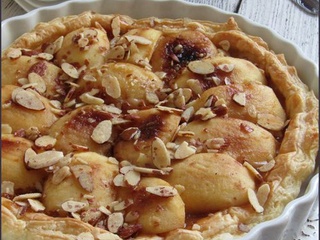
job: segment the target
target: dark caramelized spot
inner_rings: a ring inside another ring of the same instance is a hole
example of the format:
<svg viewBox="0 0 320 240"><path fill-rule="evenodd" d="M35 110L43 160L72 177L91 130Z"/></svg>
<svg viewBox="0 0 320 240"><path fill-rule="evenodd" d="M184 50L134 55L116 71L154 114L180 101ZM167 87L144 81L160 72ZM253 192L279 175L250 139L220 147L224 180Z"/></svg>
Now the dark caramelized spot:
<svg viewBox="0 0 320 240"><path fill-rule="evenodd" d="M121 227L118 231L118 235L123 239L127 239L131 237L133 237L142 229L142 225L140 224L128 224L126 225Z"/></svg>
<svg viewBox="0 0 320 240"><path fill-rule="evenodd" d="M158 115L152 115L144 121L139 128L141 132L140 140L147 140L153 138L157 136L161 129L161 128L164 124L160 116Z"/></svg>
<svg viewBox="0 0 320 240"><path fill-rule="evenodd" d="M41 61L37 63L36 63L30 67L32 68L29 69L29 73L33 72L43 77L43 75L44 77L47 69L47 66L45 61Z"/></svg>
<svg viewBox="0 0 320 240"><path fill-rule="evenodd" d="M82 111L80 112L69 121L68 124L67 128L71 128L78 131L83 131L88 128L92 129L98 125L98 123L104 120L109 120L112 118L112 114L106 112L98 111L93 109L89 109L89 110Z"/></svg>

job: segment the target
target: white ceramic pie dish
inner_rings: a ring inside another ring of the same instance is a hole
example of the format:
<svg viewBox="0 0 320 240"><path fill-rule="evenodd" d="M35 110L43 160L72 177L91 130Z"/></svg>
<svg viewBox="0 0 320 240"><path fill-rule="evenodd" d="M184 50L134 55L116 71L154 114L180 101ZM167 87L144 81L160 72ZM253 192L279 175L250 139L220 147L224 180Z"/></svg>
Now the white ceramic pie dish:
<svg viewBox="0 0 320 240"><path fill-rule="evenodd" d="M32 11L24 15L8 19L2 22L2 34L1 39L2 45L2 49L6 48L12 41L22 34L32 29L37 23L48 21L56 17L77 14L87 10L91 10L105 14L117 13L129 15L134 18L138 18L155 16L160 18L164 17L173 18L181 18L186 17L194 19L208 20L218 22L224 22L231 16L233 16L243 31L249 34L262 37L276 53L284 53L289 64L296 67L300 77L315 93L318 97L318 70L316 65L306 58L298 47L284 39L273 31L261 25L259 25L237 14L230 13L205 5L197 5L176 0L80 0L76 1L69 1L53 6L40 8ZM314 203L316 202L318 194L318 173L315 173L302 187L300 197L289 203L278 218L259 224L250 231L242 240L267 240L271 239L278 240L292 240L296 231L305 222Z"/></svg>

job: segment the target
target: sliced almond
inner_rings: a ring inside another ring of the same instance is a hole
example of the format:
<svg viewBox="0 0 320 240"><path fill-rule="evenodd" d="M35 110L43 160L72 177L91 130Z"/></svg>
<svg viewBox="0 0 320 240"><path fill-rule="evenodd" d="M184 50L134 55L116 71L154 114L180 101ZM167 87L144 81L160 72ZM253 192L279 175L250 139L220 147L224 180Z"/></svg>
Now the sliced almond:
<svg viewBox="0 0 320 240"><path fill-rule="evenodd" d="M82 188L89 192L92 192L94 187L93 182L92 173L92 169L89 165L79 164L80 165L75 165L70 167L71 171L76 178L77 178Z"/></svg>
<svg viewBox="0 0 320 240"><path fill-rule="evenodd" d="M174 187L170 186L148 186L150 187L146 187L146 191L152 194L163 197L170 197L174 196L178 194L178 192Z"/></svg>
<svg viewBox="0 0 320 240"><path fill-rule="evenodd" d="M233 71L233 70L235 66L234 64L221 64L217 66L219 69L225 72L229 72Z"/></svg>
<svg viewBox="0 0 320 240"><path fill-rule="evenodd" d="M29 156L34 154L30 154L30 149L29 151L27 150L25 154L25 162L28 167L34 169L38 169L45 168L51 166L55 164L64 156L62 151L46 151L41 153L34 156Z"/></svg>
<svg viewBox="0 0 320 240"><path fill-rule="evenodd" d="M127 208L131 205L133 204L133 200L132 199L128 199L124 201L122 201L113 206L113 210L117 212L120 211L121 211Z"/></svg>
<svg viewBox="0 0 320 240"><path fill-rule="evenodd" d="M250 163L245 161L243 164L243 166L245 166L258 180L263 181L263 177L261 175Z"/></svg>
<svg viewBox="0 0 320 240"><path fill-rule="evenodd" d="M90 42L89 39L84 37L85 38L80 38L77 43L79 44L77 45L81 48L85 48L89 43Z"/></svg>
<svg viewBox="0 0 320 240"><path fill-rule="evenodd" d="M42 194L40 193L25 193L27 194L23 194L16 196L17 197L13 198L13 201L21 201L29 199L34 199L42 197Z"/></svg>
<svg viewBox="0 0 320 240"><path fill-rule="evenodd" d="M257 195L256 193L258 201L261 206L264 206L269 196L270 192L270 188L269 184L266 183L262 185L258 188Z"/></svg>
<svg viewBox="0 0 320 240"><path fill-rule="evenodd" d="M14 183L10 181L2 181L1 186L1 193L4 194L8 194L12 196L14 195Z"/></svg>
<svg viewBox="0 0 320 240"><path fill-rule="evenodd" d="M182 120L186 121L184 122L189 122L189 121L192 117L194 114L194 107L192 106L190 107L189 107L186 109L184 111L181 116Z"/></svg>
<svg viewBox="0 0 320 240"><path fill-rule="evenodd" d="M264 208L260 205L256 194L254 190L250 188L249 187L247 192L249 201L252 206L257 213L262 213L264 210Z"/></svg>
<svg viewBox="0 0 320 240"><path fill-rule="evenodd" d="M90 93L84 93L79 96L81 97L79 97L82 102L87 104L94 105L100 105L104 103L104 100L100 98L92 96Z"/></svg>
<svg viewBox="0 0 320 240"><path fill-rule="evenodd" d="M48 148L48 147L53 148L56 143L57 140L54 138L48 135L47 135L39 137L35 140L35 144L37 147L41 147Z"/></svg>
<svg viewBox="0 0 320 240"><path fill-rule="evenodd" d="M152 159L153 163L156 167L160 169L165 167L170 166L171 162L170 156L163 141L160 138L156 137L154 141L152 143L151 149L152 155Z"/></svg>
<svg viewBox="0 0 320 240"><path fill-rule="evenodd" d="M125 187L126 185L125 181L124 174L119 174L115 176L113 180L113 184L118 187Z"/></svg>
<svg viewBox="0 0 320 240"><path fill-rule="evenodd" d="M121 32L120 25L120 18L121 17L117 16L113 18L111 23L112 33L115 38L120 36L120 30Z"/></svg>
<svg viewBox="0 0 320 240"><path fill-rule="evenodd" d="M85 81L90 82L96 82L97 80L93 75L87 74L85 75L84 75L82 79Z"/></svg>
<svg viewBox="0 0 320 240"><path fill-rule="evenodd" d="M185 141L183 141L179 146L175 152L174 154L174 158L177 159L183 159L188 157L196 153L196 148L192 146L189 146L187 142Z"/></svg>
<svg viewBox="0 0 320 240"><path fill-rule="evenodd" d="M120 212L116 212L111 214L110 213L107 224L108 230L112 233L117 233L120 227L123 225L124 221L124 217L122 213Z"/></svg>
<svg viewBox="0 0 320 240"><path fill-rule="evenodd" d="M156 108L161 111L171 113L181 113L184 112L180 109L169 107L158 105L156 105Z"/></svg>
<svg viewBox="0 0 320 240"><path fill-rule="evenodd" d="M125 218L125 222L131 223L129 222L134 222L139 219L139 215L140 216L138 212L136 211L130 211L126 214Z"/></svg>
<svg viewBox="0 0 320 240"><path fill-rule="evenodd" d="M136 139L136 136L139 135L140 131L139 128L135 127L130 127L122 131L122 134L121 132L120 137L124 140L129 141L133 139Z"/></svg>
<svg viewBox="0 0 320 240"><path fill-rule="evenodd" d="M269 130L275 131L279 131L282 130L285 125L282 119L281 118L271 114L263 113L259 113L257 116L257 121L258 125L259 125Z"/></svg>
<svg viewBox="0 0 320 240"><path fill-rule="evenodd" d="M45 206L38 200L32 199L28 199L28 201L32 209L37 212L45 210Z"/></svg>
<svg viewBox="0 0 320 240"><path fill-rule="evenodd" d="M225 143L226 143L224 138L210 138L212 139L207 139L205 142L206 147L209 149L219 149L225 145Z"/></svg>
<svg viewBox="0 0 320 240"><path fill-rule="evenodd" d="M110 232L105 232L107 233L98 234L97 237L98 240L122 240L122 238L121 238L117 235Z"/></svg>
<svg viewBox="0 0 320 240"><path fill-rule="evenodd" d="M79 73L77 69L72 65L66 62L64 63L63 64L62 62L61 67L64 72L65 73L69 76L75 79L79 78Z"/></svg>
<svg viewBox="0 0 320 240"><path fill-rule="evenodd" d="M45 107L43 103L38 96L34 92L26 90L20 89L13 95L13 92L12 94L14 98L13 100L20 105L28 109L33 110L41 110L45 109Z"/></svg>
<svg viewBox="0 0 320 240"><path fill-rule="evenodd" d="M22 53L20 49L12 48L12 50L11 48L7 54L7 57L12 59L16 59L20 57L21 55L22 57Z"/></svg>
<svg viewBox="0 0 320 240"><path fill-rule="evenodd" d="M136 171L132 170L130 171L128 171L124 176L125 181L131 186L135 186L140 182L141 176L140 178L140 173Z"/></svg>
<svg viewBox="0 0 320 240"><path fill-rule="evenodd" d="M64 211L72 213L77 212L80 210L81 210L87 206L87 203L83 202L76 201L70 200L65 202L61 204L61 206Z"/></svg>
<svg viewBox="0 0 320 240"><path fill-rule="evenodd" d="M257 169L261 172L267 172L273 169L275 165L276 161L275 163L275 160L271 159L273 160L271 160Z"/></svg>
<svg viewBox="0 0 320 240"><path fill-rule="evenodd" d="M213 73L215 71L215 67L210 62L206 61L196 60L197 61L193 61L189 62L188 66L187 66L190 71L197 74L205 75Z"/></svg>
<svg viewBox="0 0 320 240"><path fill-rule="evenodd" d="M54 173L51 180L53 184L57 184L56 185L61 183L66 178L70 176L71 174L70 168L67 166L63 166L63 167L59 169L55 172Z"/></svg>
<svg viewBox="0 0 320 240"><path fill-rule="evenodd" d="M112 48L108 51L106 58L109 59L120 60L124 59L126 51L125 50L123 46L116 46Z"/></svg>
<svg viewBox="0 0 320 240"><path fill-rule="evenodd" d="M91 137L96 143L101 144L102 144L106 142L110 139L112 132L112 122L109 120L103 120L105 121L101 121L95 128L92 133Z"/></svg>
<svg viewBox="0 0 320 240"><path fill-rule="evenodd" d="M61 36L52 43L50 44L49 45L44 51L45 53L54 54L61 49L64 39L64 36Z"/></svg>
<svg viewBox="0 0 320 240"><path fill-rule="evenodd" d="M146 99L149 103L156 104L159 102L159 99L156 93L147 91L146 94Z"/></svg>
<svg viewBox="0 0 320 240"><path fill-rule="evenodd" d="M246 104L246 94L243 92L237 92L239 93L235 93L232 98L235 102L241 106L245 106Z"/></svg>
<svg viewBox="0 0 320 240"><path fill-rule="evenodd" d="M118 79L114 76L110 75L106 75L102 80L102 85L105 89L106 93L110 96L115 99L119 98L121 95L121 88Z"/></svg>
<svg viewBox="0 0 320 240"><path fill-rule="evenodd" d="M195 116L200 116L200 119L204 121L211 119L217 116L216 115L216 114L212 112L211 108L200 108L200 110L199 108L195 114Z"/></svg>
<svg viewBox="0 0 320 240"><path fill-rule="evenodd" d="M188 79L186 83L187 83L188 87L195 93L197 94L201 94L203 91L203 89L202 89L200 81L196 79Z"/></svg>
<svg viewBox="0 0 320 240"><path fill-rule="evenodd" d="M87 232L83 232L79 234L76 238L76 240L93 240L96 238L91 234L93 233Z"/></svg>
<svg viewBox="0 0 320 240"><path fill-rule="evenodd" d="M144 37L136 35L126 35L125 38L130 42L134 41L132 42L137 43L143 45L149 45L153 42L152 41Z"/></svg>

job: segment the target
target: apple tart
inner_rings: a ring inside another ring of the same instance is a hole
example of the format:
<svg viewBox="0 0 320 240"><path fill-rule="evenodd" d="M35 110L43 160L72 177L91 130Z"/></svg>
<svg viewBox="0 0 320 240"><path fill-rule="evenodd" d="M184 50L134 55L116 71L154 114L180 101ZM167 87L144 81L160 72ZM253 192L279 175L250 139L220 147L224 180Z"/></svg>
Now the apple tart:
<svg viewBox="0 0 320 240"><path fill-rule="evenodd" d="M224 239L231 236L242 236L257 224L277 217L288 203L298 196L302 182L308 178L315 168L318 145L318 101L313 92L300 80L294 67L288 65L283 54L275 54L261 38L243 33L233 18L224 23L186 19L162 19L156 18L136 19L122 15L104 15L88 11L79 15L60 17L46 23L39 23L33 30L22 35L2 52L2 229L3 239L191 239Z"/></svg>

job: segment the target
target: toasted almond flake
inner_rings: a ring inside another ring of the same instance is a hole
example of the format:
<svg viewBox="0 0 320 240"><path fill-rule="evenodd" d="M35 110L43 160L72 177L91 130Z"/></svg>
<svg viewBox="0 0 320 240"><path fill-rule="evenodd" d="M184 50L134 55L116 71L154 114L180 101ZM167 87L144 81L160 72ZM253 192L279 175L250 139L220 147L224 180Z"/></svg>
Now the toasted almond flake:
<svg viewBox="0 0 320 240"><path fill-rule="evenodd" d="M67 212L74 213L86 207L87 205L87 203L83 202L76 201L70 200L65 202L61 204L61 206L63 210Z"/></svg>
<svg viewBox="0 0 320 240"><path fill-rule="evenodd" d="M254 190L250 188L249 187L247 192L249 201L252 206L257 213L262 213L264 210L264 208L259 204L257 196Z"/></svg>
<svg viewBox="0 0 320 240"><path fill-rule="evenodd" d="M170 197L174 196L178 194L178 192L174 187L170 186L148 186L150 187L146 187L146 191L152 194L163 197Z"/></svg>
<svg viewBox="0 0 320 240"><path fill-rule="evenodd" d="M243 164L243 166L245 166L258 180L263 181L263 177L261 175L249 162L245 161Z"/></svg>
<svg viewBox="0 0 320 240"><path fill-rule="evenodd" d="M63 157L59 160L59 165L60 167L64 166L68 166L71 162L72 161L73 153L71 153L73 152L69 153Z"/></svg>
<svg viewBox="0 0 320 240"><path fill-rule="evenodd" d="M112 33L115 38L120 36L120 30L121 32L120 25L120 18L121 17L117 16L113 18L111 23Z"/></svg>
<svg viewBox="0 0 320 240"><path fill-rule="evenodd" d="M117 212L120 211L121 211L127 208L131 205L133 204L133 199L128 199L124 201L122 201L118 203L113 206L113 210Z"/></svg>
<svg viewBox="0 0 320 240"><path fill-rule="evenodd" d="M111 213L110 209L109 211L105 206L100 206L98 209L99 211L106 215L110 215Z"/></svg>
<svg viewBox="0 0 320 240"><path fill-rule="evenodd" d="M94 187L92 175L92 169L89 165L79 164L80 165L75 165L70 167L71 171L73 174L78 180L82 188L89 192L92 192Z"/></svg>
<svg viewBox="0 0 320 240"><path fill-rule="evenodd" d="M213 118L216 117L216 114L212 112L211 108L200 108L200 110L199 108L195 114L195 116L200 116L201 120L205 121Z"/></svg>
<svg viewBox="0 0 320 240"><path fill-rule="evenodd" d="M25 193L27 194L22 194L15 197L13 199L14 203L16 201L23 201L29 199L34 199L42 197L42 194L40 193Z"/></svg>
<svg viewBox="0 0 320 240"><path fill-rule="evenodd" d="M257 121L258 125L259 125L269 130L278 131L279 131L284 128L284 123L282 119L281 118L271 114L263 113L259 113L257 116Z"/></svg>
<svg viewBox="0 0 320 240"><path fill-rule="evenodd" d="M167 168L157 169L141 167L134 166L133 169L133 170L141 173L150 174L164 175L168 175L172 170L172 168L168 167Z"/></svg>
<svg viewBox="0 0 320 240"><path fill-rule="evenodd" d="M11 134L12 132L12 127L8 124L2 124L1 127L1 133L4 134Z"/></svg>
<svg viewBox="0 0 320 240"><path fill-rule="evenodd" d="M195 135L195 133L191 131L185 131L181 130L177 132L177 136L182 137L194 137Z"/></svg>
<svg viewBox="0 0 320 240"><path fill-rule="evenodd" d="M174 99L174 103L175 107L179 108L181 109L185 107L186 102L185 97L181 94L175 97L177 98Z"/></svg>
<svg viewBox="0 0 320 240"><path fill-rule="evenodd" d="M76 240L93 240L95 239L93 235L91 234L93 233L87 232L83 232L79 234L76 238Z"/></svg>
<svg viewBox="0 0 320 240"><path fill-rule="evenodd" d="M221 64L217 66L219 69L225 72L229 72L233 71L233 70L235 66L234 64Z"/></svg>
<svg viewBox="0 0 320 240"><path fill-rule="evenodd" d="M175 152L174 154L174 158L177 159L183 159L188 157L196 153L196 148L192 146L189 146L187 142L185 141L183 141L179 146Z"/></svg>
<svg viewBox="0 0 320 240"><path fill-rule="evenodd" d="M89 43L89 39L84 37L85 38L80 38L78 41L78 46L81 48L85 48Z"/></svg>
<svg viewBox="0 0 320 240"><path fill-rule="evenodd" d="M276 161L275 163L275 160L271 159L273 160L271 160L265 164L258 168L257 169L261 172L267 172L273 169L275 165Z"/></svg>
<svg viewBox="0 0 320 240"><path fill-rule="evenodd" d="M14 195L14 183L10 181L2 181L1 186L1 193L4 194L2 193L8 194L12 196Z"/></svg>
<svg viewBox="0 0 320 240"><path fill-rule="evenodd" d="M92 140L99 144L102 144L106 142L110 139L112 132L112 122L109 120L103 120L105 121L101 121L94 129L91 136Z"/></svg>
<svg viewBox="0 0 320 240"><path fill-rule="evenodd" d="M163 141L160 138L156 137L154 141L152 143L151 149L152 155L152 159L153 163L156 167L160 169L165 167L170 166L171 162L170 156Z"/></svg>
<svg viewBox="0 0 320 240"><path fill-rule="evenodd" d="M20 89L18 90L17 88L17 92L13 92L12 95L14 101L20 105L28 109L33 110L40 110L38 111L45 109L45 107L43 103L38 96L34 92L26 90Z"/></svg>
<svg viewBox="0 0 320 240"><path fill-rule="evenodd" d="M238 225L238 229L242 232L246 232L246 233L250 231L250 227L249 226L242 223L239 223Z"/></svg>
<svg viewBox="0 0 320 240"><path fill-rule="evenodd" d="M52 43L50 44L49 45L44 51L45 53L54 54L61 49L64 39L64 36L61 36Z"/></svg>
<svg viewBox="0 0 320 240"><path fill-rule="evenodd" d="M124 180L131 186L135 186L140 182L141 176L140 178L140 173L133 170L131 170L127 172L124 176Z"/></svg>
<svg viewBox="0 0 320 240"><path fill-rule="evenodd" d="M46 135L41 137L40 137L35 140L35 145L38 147L51 147L51 148L55 145L57 140L54 138L48 135Z"/></svg>
<svg viewBox="0 0 320 240"><path fill-rule="evenodd" d="M183 111L183 110L175 108L169 107L158 105L156 105L156 108L161 111L171 113L182 113Z"/></svg>
<svg viewBox="0 0 320 240"><path fill-rule="evenodd" d="M63 64L62 62L61 67L64 72L65 73L69 76L75 79L79 78L79 73L77 69L72 65L66 62L64 63Z"/></svg>
<svg viewBox="0 0 320 240"><path fill-rule="evenodd" d="M152 92L148 92L147 90L146 95L146 99L149 103L156 104L159 102L159 99L156 93Z"/></svg>
<svg viewBox="0 0 320 240"><path fill-rule="evenodd" d="M24 78L20 78L16 81L22 86L29 83L29 82L28 78L22 77Z"/></svg>
<svg viewBox="0 0 320 240"><path fill-rule="evenodd" d="M104 105L100 106L102 111L106 111L110 113L117 114L121 114L122 112L122 110L112 105Z"/></svg>
<svg viewBox="0 0 320 240"><path fill-rule="evenodd" d="M64 167L60 168L55 172L54 173L51 180L53 184L57 184L56 185L61 183L64 179L70 176L71 176L71 172L69 167L67 166L62 166Z"/></svg>
<svg viewBox="0 0 320 240"><path fill-rule="evenodd" d="M134 222L139 219L140 216L138 212L136 211L130 211L126 214L125 218L125 222L131 223L129 222Z"/></svg>
<svg viewBox="0 0 320 240"><path fill-rule="evenodd" d="M83 34L85 38L94 38L98 36L98 31L96 29L90 28L86 28L85 30L84 28Z"/></svg>
<svg viewBox="0 0 320 240"><path fill-rule="evenodd" d="M121 95L121 88L118 79L114 76L110 75L106 75L102 80L102 85L105 89L105 92L110 96L115 99L119 98Z"/></svg>
<svg viewBox="0 0 320 240"><path fill-rule="evenodd" d="M61 102L56 100L50 100L49 102L51 106L52 106L57 109L61 109Z"/></svg>
<svg viewBox="0 0 320 240"><path fill-rule="evenodd" d="M22 57L22 53L20 49L12 48L12 50L11 48L7 54L7 57L12 59L16 59L20 57L21 55Z"/></svg>
<svg viewBox="0 0 320 240"><path fill-rule="evenodd" d="M219 42L219 44L223 50L228 51L230 48L230 42L227 40L223 40Z"/></svg>
<svg viewBox="0 0 320 240"><path fill-rule="evenodd" d="M239 93L235 93L232 98L235 102L241 106L245 106L246 104L246 94L243 92L237 92Z"/></svg>
<svg viewBox="0 0 320 240"><path fill-rule="evenodd" d="M96 82L97 80L93 75L87 74L83 76L83 80L85 81L92 82Z"/></svg>
<svg viewBox="0 0 320 240"><path fill-rule="evenodd" d="M157 72L154 73L161 79L164 79L166 77L167 73L166 72L159 71Z"/></svg>
<svg viewBox="0 0 320 240"><path fill-rule="evenodd" d="M219 149L226 143L224 138L210 138L212 139L207 139L205 142L205 144L208 149Z"/></svg>
<svg viewBox="0 0 320 240"><path fill-rule="evenodd" d="M122 240L119 236L109 232L105 233L104 233L97 235L97 239L100 240Z"/></svg>
<svg viewBox="0 0 320 240"><path fill-rule="evenodd" d="M133 170L133 166L134 167L131 163L128 165L124 165L121 167L119 171L121 172L119 173L125 174L130 171ZM123 165L123 160L122 163Z"/></svg>
<svg viewBox="0 0 320 240"><path fill-rule="evenodd" d="M134 139L136 135L140 133L140 132L139 128L135 127L130 127L124 130L120 133L120 136L123 140L128 141Z"/></svg>
<svg viewBox="0 0 320 240"><path fill-rule="evenodd" d="M45 206L38 200L30 199L28 199L28 201L32 209L37 212L45 210Z"/></svg>
<svg viewBox="0 0 320 240"><path fill-rule="evenodd" d="M148 45L152 43L152 41L144 37L136 35L126 35L125 38L130 42L138 43L139 44L144 45Z"/></svg>
<svg viewBox="0 0 320 240"><path fill-rule="evenodd" d="M186 109L184 111L181 116L182 120L186 121L184 122L189 122L189 121L194 114L194 108L195 107L191 106Z"/></svg>
<svg viewBox="0 0 320 240"><path fill-rule="evenodd" d="M34 156L30 156L30 149L29 151L27 150L25 154L25 159L24 159L26 164L29 168L36 169L45 168L51 166L55 164L64 156L63 153L64 152L56 151L46 151L41 153Z"/></svg>
<svg viewBox="0 0 320 240"><path fill-rule="evenodd" d="M124 59L125 55L126 52L124 47L122 46L116 46L112 48L108 51L108 52L106 56L107 59L111 59L120 60Z"/></svg>
<svg viewBox="0 0 320 240"><path fill-rule="evenodd" d="M270 192L270 188L269 184L266 183L262 185L258 188L257 195L256 193L258 201L261 206L264 206L269 196Z"/></svg>
<svg viewBox="0 0 320 240"><path fill-rule="evenodd" d="M81 97L79 97L81 101L87 104L94 105L100 105L104 103L104 100L100 98L92 96L91 94L87 92L88 93L84 93L79 96Z"/></svg>
<svg viewBox="0 0 320 240"><path fill-rule="evenodd" d="M126 185L125 181L124 176L123 174L119 174L115 176L113 180L114 185L118 187L125 187Z"/></svg>
<svg viewBox="0 0 320 240"><path fill-rule="evenodd" d="M54 56L53 55L49 53L43 52L44 53L39 53L37 56L37 57L48 61L52 60Z"/></svg>
<svg viewBox="0 0 320 240"><path fill-rule="evenodd" d="M203 90L199 81L200 80L194 79L188 79L186 83L187 83L188 87L195 93L197 94L201 94L203 91Z"/></svg>
<svg viewBox="0 0 320 240"><path fill-rule="evenodd" d="M187 66L190 71L197 74L205 75L213 73L215 71L215 67L209 62L205 61L197 60L195 61L193 61L189 62L188 66Z"/></svg>
<svg viewBox="0 0 320 240"><path fill-rule="evenodd" d="M196 230L200 231L201 230L201 226L198 224L193 224L192 226L192 230Z"/></svg>
<svg viewBox="0 0 320 240"><path fill-rule="evenodd" d="M117 233L120 227L123 225L124 221L124 217L122 213L118 212L117 212L109 215L108 222L107 221L108 230L113 233Z"/></svg>
<svg viewBox="0 0 320 240"><path fill-rule="evenodd" d="M185 191L185 187L183 185L177 184L178 185L174 185L175 189L177 189L178 193L180 194Z"/></svg>

